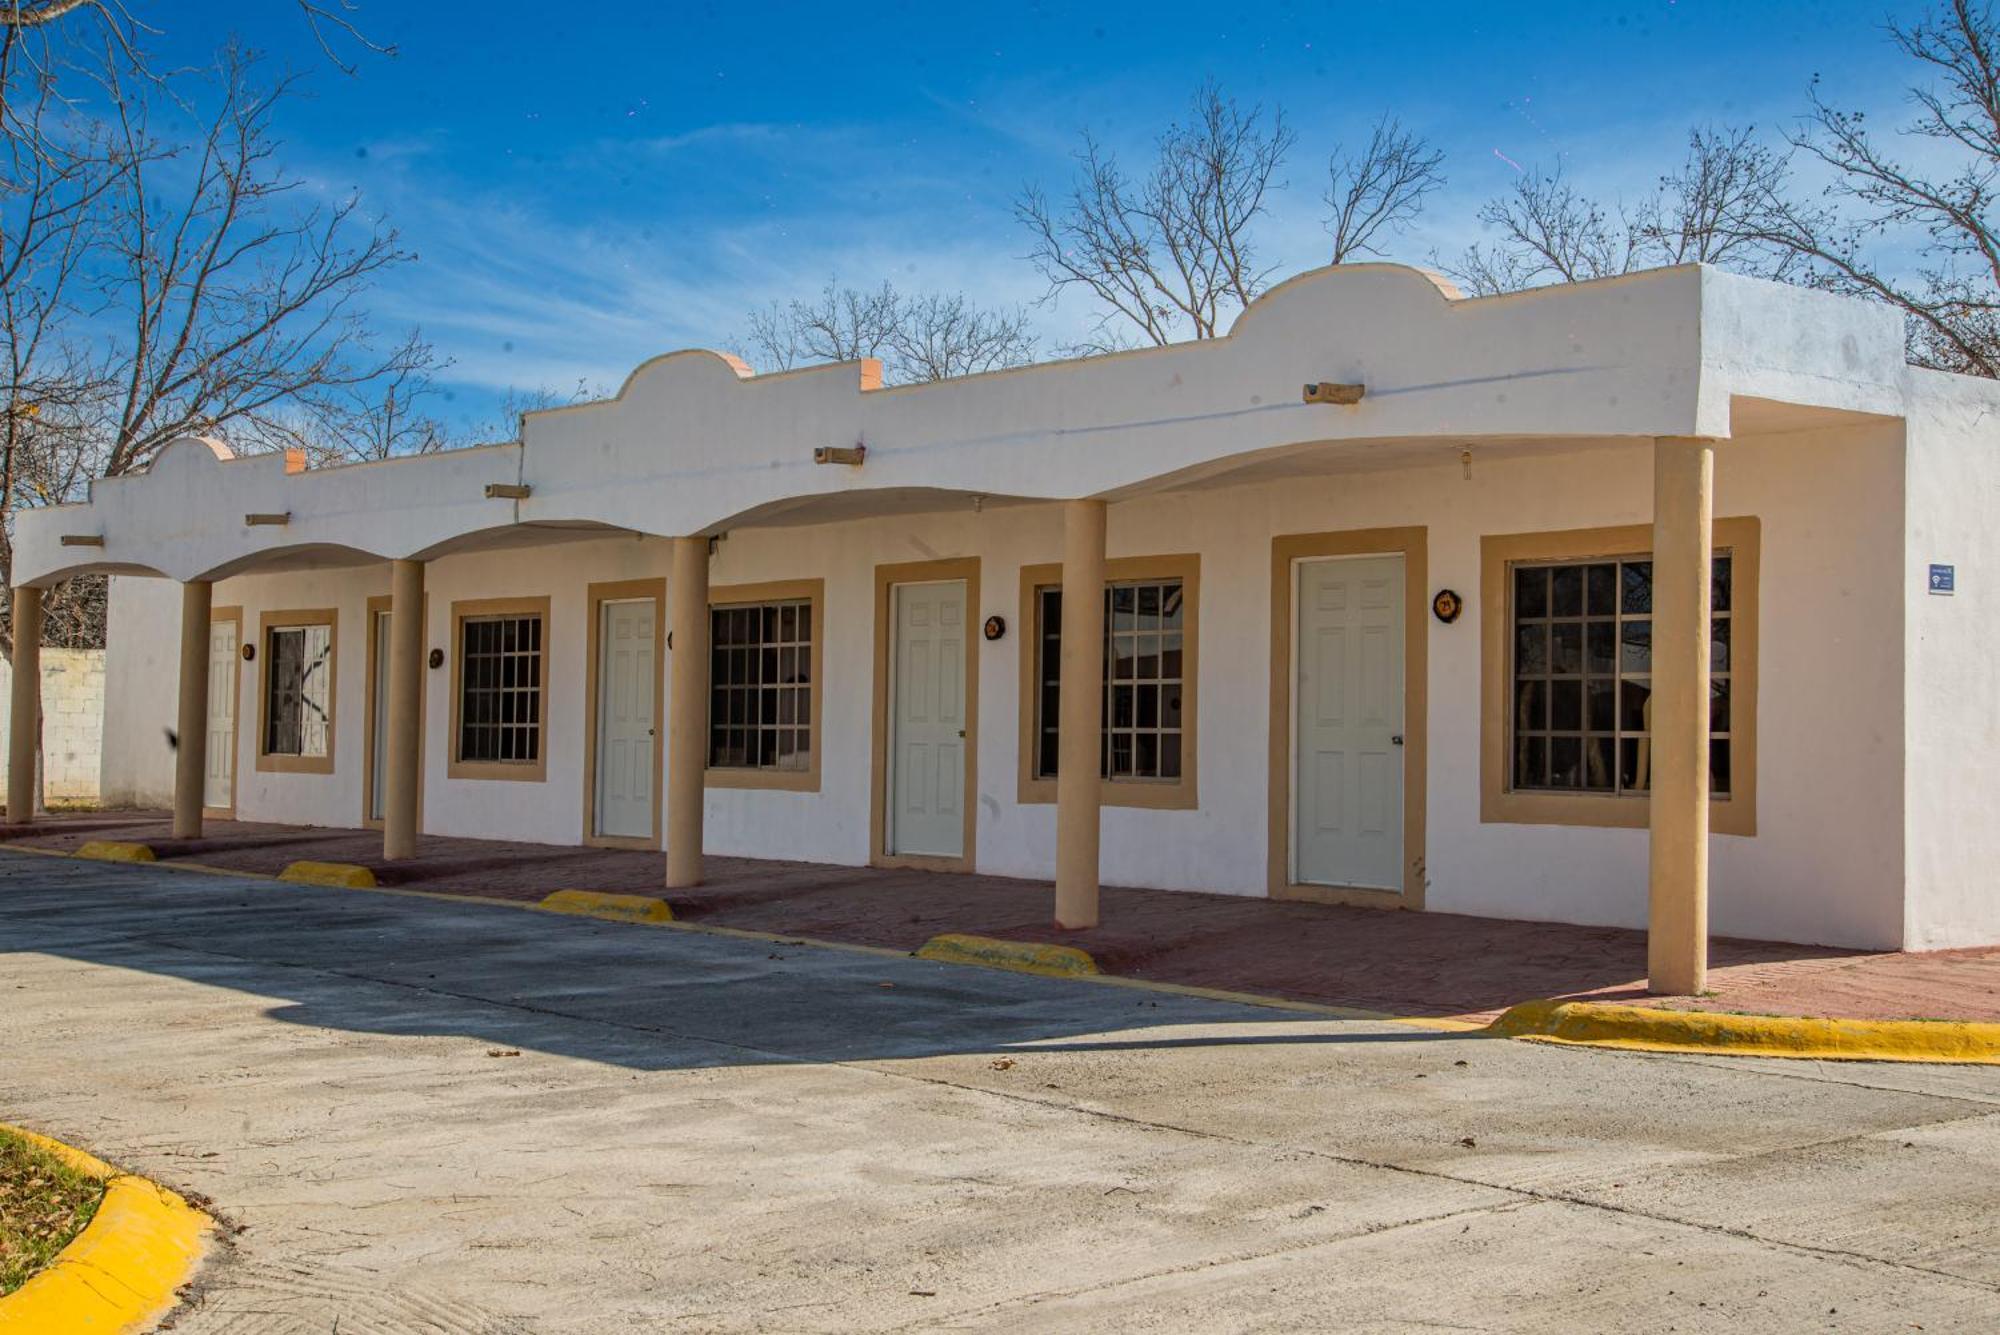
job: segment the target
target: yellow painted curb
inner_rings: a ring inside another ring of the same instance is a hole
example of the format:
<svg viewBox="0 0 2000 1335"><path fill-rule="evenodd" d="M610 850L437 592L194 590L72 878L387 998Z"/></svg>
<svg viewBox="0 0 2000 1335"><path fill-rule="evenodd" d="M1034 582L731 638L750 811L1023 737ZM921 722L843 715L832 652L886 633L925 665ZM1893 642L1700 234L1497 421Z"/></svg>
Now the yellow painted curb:
<svg viewBox="0 0 2000 1335"><path fill-rule="evenodd" d="M155 854L149 846L139 843L115 841L89 840L76 849L73 856L82 859L121 862L155 862Z"/></svg>
<svg viewBox="0 0 2000 1335"><path fill-rule="evenodd" d="M106 1193L90 1223L61 1251L49 1267L0 1300L0 1335L42 1335L47 1332L125 1332L147 1327L176 1304L176 1293L202 1257L210 1220L174 1192L148 1180L122 1173L82 1151L18 1128L1 1128L64 1160L77 1170L106 1181Z"/></svg>
<svg viewBox="0 0 2000 1335"><path fill-rule="evenodd" d="M919 959L1005 969L1045 976L1091 976L1101 972L1093 957L1084 950L1069 946L1014 941L959 933L949 933L933 937L914 954Z"/></svg>
<svg viewBox="0 0 2000 1335"><path fill-rule="evenodd" d="M1944 1063L2000 1064L2000 1023L1942 1021L1885 1021L1725 1014L1582 1002L1536 1001L1512 1007L1487 1028L1491 1034L1543 1042L1637 1050L1793 1058Z"/></svg>
<svg viewBox="0 0 2000 1335"><path fill-rule="evenodd" d="M550 912L622 921L656 923L673 921L672 909L663 899L639 895L570 889L553 892L540 901L539 908Z"/></svg>
<svg viewBox="0 0 2000 1335"><path fill-rule="evenodd" d="M369 868L355 864L309 861L296 861L287 865L277 879L287 882L341 888L366 889L375 888L377 884L375 876Z"/></svg>

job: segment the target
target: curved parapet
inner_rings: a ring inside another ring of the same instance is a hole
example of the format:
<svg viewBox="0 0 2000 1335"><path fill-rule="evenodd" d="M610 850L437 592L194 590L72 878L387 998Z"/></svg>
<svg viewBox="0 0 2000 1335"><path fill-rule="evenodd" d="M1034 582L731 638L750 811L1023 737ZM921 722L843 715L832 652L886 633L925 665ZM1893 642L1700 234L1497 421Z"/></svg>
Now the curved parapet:
<svg viewBox="0 0 2000 1335"><path fill-rule="evenodd" d="M707 351L674 352L639 365L612 399L524 415L522 442L302 473L278 455L233 459L215 441L175 441L145 475L98 482L85 504L20 515L15 578L42 583L82 569L151 569L182 579L265 568L286 560L341 562L443 554L483 545L610 529L667 536L711 533L733 524L821 522L987 498L998 502L1130 496L1306 455L1392 462L1400 452L1484 439L1561 440L1730 434L1732 401L1760 396L1864 411L1895 412L1902 373L1899 327L1891 311L1688 266L1496 297L1463 299L1439 276L1401 265L1369 264L1317 269L1277 285L1243 310L1226 337L1000 371L935 383L882 387L880 363L865 360L756 376L738 359ZM1307 397L1301 386L1325 384L1339 391ZM62 546L66 534L101 546Z"/></svg>

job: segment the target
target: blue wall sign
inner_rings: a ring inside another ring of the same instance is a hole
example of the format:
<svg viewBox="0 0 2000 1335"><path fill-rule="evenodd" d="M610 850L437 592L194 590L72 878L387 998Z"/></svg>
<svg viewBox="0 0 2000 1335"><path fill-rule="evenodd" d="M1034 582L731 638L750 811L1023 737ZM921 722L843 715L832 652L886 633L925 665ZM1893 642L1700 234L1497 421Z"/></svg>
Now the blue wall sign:
<svg viewBox="0 0 2000 1335"><path fill-rule="evenodd" d="M1928 590L1931 594L1950 595L1955 592L1955 566L1947 564L1929 564Z"/></svg>

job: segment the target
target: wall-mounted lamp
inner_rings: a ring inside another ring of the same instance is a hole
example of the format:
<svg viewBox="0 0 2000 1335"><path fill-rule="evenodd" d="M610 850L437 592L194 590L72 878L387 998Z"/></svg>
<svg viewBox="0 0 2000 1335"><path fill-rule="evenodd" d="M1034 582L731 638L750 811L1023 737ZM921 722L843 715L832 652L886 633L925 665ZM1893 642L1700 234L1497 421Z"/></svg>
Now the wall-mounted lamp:
<svg viewBox="0 0 2000 1335"><path fill-rule="evenodd" d="M842 465L861 466L865 461L867 452L865 444L858 443L852 447L815 447L813 454L814 464L825 465L838 464Z"/></svg>
<svg viewBox="0 0 2000 1335"><path fill-rule="evenodd" d="M997 641L1003 638L1006 632L1006 622L1003 616L998 615L988 616L984 623L983 631L985 639L989 641Z"/></svg>
<svg viewBox="0 0 2000 1335"><path fill-rule="evenodd" d="M1317 382L1306 384L1303 388L1303 401L1307 403L1320 403L1342 405L1354 405L1361 401L1365 393L1365 385L1350 383Z"/></svg>
<svg viewBox="0 0 2000 1335"><path fill-rule="evenodd" d="M245 524L249 526L286 526L289 522L289 512L282 513L250 513L245 515Z"/></svg>
<svg viewBox="0 0 2000 1335"><path fill-rule="evenodd" d="M489 499L527 499L531 494L531 486L524 484L489 483L484 486L484 496Z"/></svg>
<svg viewBox="0 0 2000 1335"><path fill-rule="evenodd" d="M102 548L104 544L104 537L100 534L65 534L60 536L60 545L66 547L91 547Z"/></svg>
<svg viewBox="0 0 2000 1335"><path fill-rule="evenodd" d="M435 670L442 667L445 659L444 651L440 648L432 648L429 652L427 660L430 669Z"/></svg>

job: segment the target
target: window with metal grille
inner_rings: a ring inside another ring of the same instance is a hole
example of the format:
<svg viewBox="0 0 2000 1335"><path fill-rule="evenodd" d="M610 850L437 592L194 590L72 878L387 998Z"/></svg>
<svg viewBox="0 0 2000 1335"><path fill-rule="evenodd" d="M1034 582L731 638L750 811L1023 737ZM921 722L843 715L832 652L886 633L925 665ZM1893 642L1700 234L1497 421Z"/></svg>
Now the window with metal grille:
<svg viewBox="0 0 2000 1335"><path fill-rule="evenodd" d="M1100 773L1111 780L1178 780L1182 774L1185 611L1182 579L1119 581L1106 586L1103 676L1105 697L1100 754ZM1054 777L1058 767L1062 589L1056 586L1037 590L1036 778Z"/></svg>
<svg viewBox="0 0 2000 1335"><path fill-rule="evenodd" d="M263 749L269 755L323 758L328 752L331 699L332 634L330 625L308 625L270 629L266 649L266 732Z"/></svg>
<svg viewBox="0 0 2000 1335"><path fill-rule="evenodd" d="M460 697L458 753L459 761L533 764L540 760L542 709L543 619L539 614L465 617L461 626Z"/></svg>
<svg viewBox="0 0 2000 1335"><path fill-rule="evenodd" d="M1514 789L1629 794L1649 790L1651 774L1652 565L1647 556L1517 565L1511 568L1512 626L1511 775ZM1710 783L1715 796L1728 795L1731 776L1731 556L1723 550L1714 555L1711 580Z"/></svg>
<svg viewBox="0 0 2000 1335"><path fill-rule="evenodd" d="M710 741L708 763L710 767L804 772L811 769L813 705L812 661L813 611L810 599L711 608Z"/></svg>

